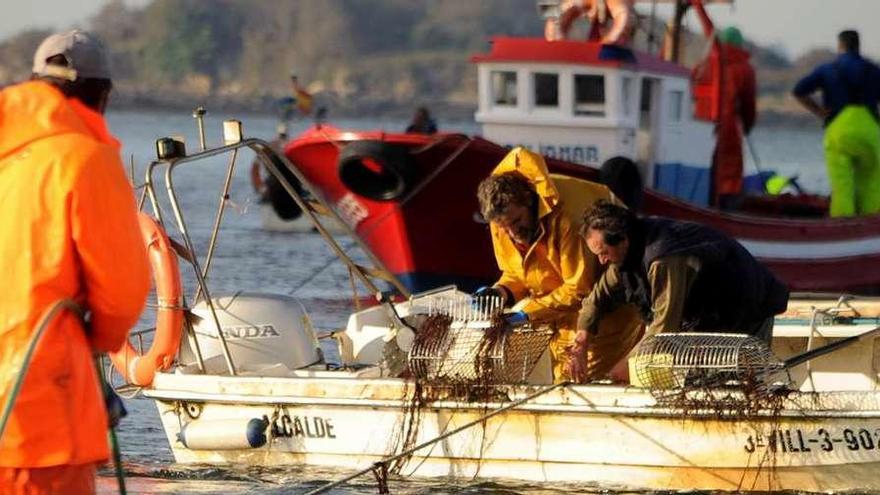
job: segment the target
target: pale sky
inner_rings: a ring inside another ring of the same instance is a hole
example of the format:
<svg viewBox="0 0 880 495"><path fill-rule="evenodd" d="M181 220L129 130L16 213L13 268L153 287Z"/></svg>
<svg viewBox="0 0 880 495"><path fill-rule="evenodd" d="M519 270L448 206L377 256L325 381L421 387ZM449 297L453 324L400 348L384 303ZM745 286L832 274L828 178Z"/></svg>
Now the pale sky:
<svg viewBox="0 0 880 495"><path fill-rule="evenodd" d="M876 27L880 19L880 0L736 0L735 6L715 5L709 7L709 13L720 27L732 24L738 25L746 36L762 44L779 44L791 55L798 55L813 47L835 48L835 35L842 29L853 28L859 30L862 36L863 52L876 59L880 59L880 30ZM4 38L30 27L66 28L82 24L104 4L107 0L0 0L0 8L3 12L0 22L0 38ZM641 0L640 10L647 13L650 8L650 1ZM142 5L150 0L126 0L127 2ZM698 28L692 17L688 26ZM662 13L670 10L661 6L657 10ZM320 0L287 0L292 1L324 1ZM534 10L523 14L534 15Z"/></svg>
<svg viewBox="0 0 880 495"><path fill-rule="evenodd" d="M708 5L707 11L717 26L737 25L746 37L763 45L779 44L792 56L797 56L814 47L836 48L836 36L843 29L857 29L860 33L863 53L875 59L880 59L880 30L876 27L880 18L880 0L736 0L733 5ZM700 29L695 18L691 12L688 16L688 26L693 29ZM638 10L644 13L650 12L650 1L647 6L642 3ZM665 9L658 8L658 12Z"/></svg>

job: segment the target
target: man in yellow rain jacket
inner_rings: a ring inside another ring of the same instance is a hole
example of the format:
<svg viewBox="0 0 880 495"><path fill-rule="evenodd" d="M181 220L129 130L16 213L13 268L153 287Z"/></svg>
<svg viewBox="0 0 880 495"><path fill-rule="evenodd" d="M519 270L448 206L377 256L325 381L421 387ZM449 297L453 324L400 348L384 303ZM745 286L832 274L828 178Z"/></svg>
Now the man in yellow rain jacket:
<svg viewBox="0 0 880 495"><path fill-rule="evenodd" d="M641 327L636 310L631 306L624 306L605 317L600 325L607 332L577 346L574 341L577 317L581 301L598 278L599 264L595 257L587 252L580 231L580 219L585 208L602 199L617 201L606 186L563 176L550 176L542 157L523 148L514 148L478 187L478 196L483 217L489 221L495 256L502 275L493 287L478 290L474 296L496 295L503 298L508 306L526 299L521 312L507 314L507 323L512 326L528 323L552 325L557 330L550 346L555 381L571 380L586 381L604 377L628 352L637 340ZM586 355L586 374L573 378L568 368L570 351Z"/></svg>
<svg viewBox="0 0 880 495"><path fill-rule="evenodd" d="M47 37L35 54L32 81L0 90L0 201L4 212L0 227L0 272L5 277L0 293L0 405L9 400L12 380L22 371L27 373L0 444L0 494L94 493L95 464L108 459L107 418L92 353L118 350L141 313L150 284L149 266L137 221L135 200L119 157L119 144L109 133L102 115L111 86L106 54L100 42L87 32L72 31ZM72 299L90 313L88 329L71 312L61 313L45 330L28 369L21 370L22 359L40 317L56 300Z"/></svg>

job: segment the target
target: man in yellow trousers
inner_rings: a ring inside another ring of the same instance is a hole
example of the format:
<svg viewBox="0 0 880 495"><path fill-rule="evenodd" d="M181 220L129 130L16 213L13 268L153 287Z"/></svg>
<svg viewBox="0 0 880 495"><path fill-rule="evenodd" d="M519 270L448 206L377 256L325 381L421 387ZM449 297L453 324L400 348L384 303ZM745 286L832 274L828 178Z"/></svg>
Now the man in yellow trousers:
<svg viewBox="0 0 880 495"><path fill-rule="evenodd" d="M793 92L800 103L815 115L823 120L825 131L823 142L831 191L830 213L832 217L866 215L880 212L880 115L877 107L880 96L880 67L861 56L859 36L856 31L846 30L837 35L839 56L832 62L821 65L797 83ZM811 95L820 90L823 96L821 104L814 100Z"/></svg>

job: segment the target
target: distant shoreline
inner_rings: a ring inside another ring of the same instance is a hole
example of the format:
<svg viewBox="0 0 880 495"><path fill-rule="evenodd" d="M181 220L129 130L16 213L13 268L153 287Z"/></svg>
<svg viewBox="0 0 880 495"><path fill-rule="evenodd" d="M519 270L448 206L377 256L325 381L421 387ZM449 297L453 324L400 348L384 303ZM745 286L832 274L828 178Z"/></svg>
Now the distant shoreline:
<svg viewBox="0 0 880 495"><path fill-rule="evenodd" d="M273 108L274 99L258 98L235 99L220 97L204 99L170 98L157 99L140 96L134 97L122 94L113 96L110 106L113 111L123 111L167 113L190 112L198 106L202 106L212 113L229 113L267 117L273 117L279 115ZM375 101L368 101L356 106L344 106L340 108L329 106L327 120L373 117L386 119L391 118L405 120L411 118L412 108L402 106L398 103ZM819 130L822 126L813 116L805 111L796 113L774 110L759 111L757 125L769 127L795 127L814 126ZM435 118L440 121L472 121L478 106L441 102L434 102L428 105Z"/></svg>

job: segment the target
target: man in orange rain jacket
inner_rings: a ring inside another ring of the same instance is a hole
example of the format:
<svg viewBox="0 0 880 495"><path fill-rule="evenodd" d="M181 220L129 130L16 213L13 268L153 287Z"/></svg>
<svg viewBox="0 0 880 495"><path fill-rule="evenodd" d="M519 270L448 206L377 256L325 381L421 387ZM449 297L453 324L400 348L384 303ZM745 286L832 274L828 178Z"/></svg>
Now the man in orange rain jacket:
<svg viewBox="0 0 880 495"><path fill-rule="evenodd" d="M4 211L0 227L0 273L4 274L0 294L0 405L9 400L12 380L20 372L27 373L0 445L0 494L94 493L95 465L108 459L107 418L92 353L118 350L140 315L150 286L149 266L139 228L134 197L119 157L119 144L109 133L102 115L111 86L106 53L98 40L86 32L72 31L47 37L35 53L32 80L0 91L0 203ZM71 298L90 313L88 329L72 313L61 313L45 330L28 369L18 370L40 316L57 300Z"/></svg>
<svg viewBox="0 0 880 495"><path fill-rule="evenodd" d="M743 48L743 37L736 27L728 27L719 33L718 37L720 44L723 71L722 80L724 85L720 107L720 114L716 129L716 146L713 159L712 198L713 205L725 209L734 208L741 196L743 173L743 153L742 148L743 134L747 135L755 124L756 116L756 83L755 72L749 61L749 55Z"/></svg>

